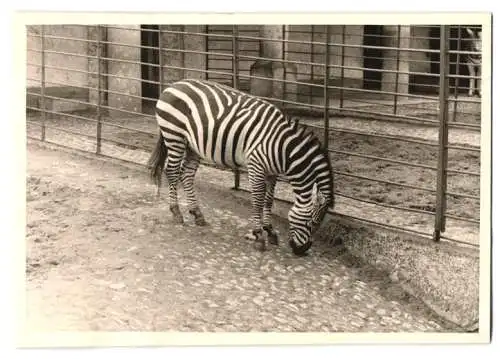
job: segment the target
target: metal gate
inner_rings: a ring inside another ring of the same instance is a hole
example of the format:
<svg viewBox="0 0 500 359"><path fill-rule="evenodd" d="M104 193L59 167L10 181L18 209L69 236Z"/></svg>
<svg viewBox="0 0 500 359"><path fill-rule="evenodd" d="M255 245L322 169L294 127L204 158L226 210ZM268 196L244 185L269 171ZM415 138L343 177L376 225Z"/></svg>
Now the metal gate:
<svg viewBox="0 0 500 359"><path fill-rule="evenodd" d="M473 41L481 26L291 25L268 26L252 25L45 25L28 27L27 131L30 138L137 163L144 164L154 144L157 132L152 110L160 92L171 82L187 77L204 78L228 84L243 90L258 93L264 89L259 84L271 84L264 97L276 103L316 132L330 152L335 175L336 215L437 240L446 239L477 247L479 237L481 99L476 92L469 96L469 80L482 78L480 73L469 73L467 63L478 54ZM279 183L277 198L288 201L292 198L286 183ZM237 173L234 188L248 190L245 173ZM270 78L258 69L273 64Z"/></svg>

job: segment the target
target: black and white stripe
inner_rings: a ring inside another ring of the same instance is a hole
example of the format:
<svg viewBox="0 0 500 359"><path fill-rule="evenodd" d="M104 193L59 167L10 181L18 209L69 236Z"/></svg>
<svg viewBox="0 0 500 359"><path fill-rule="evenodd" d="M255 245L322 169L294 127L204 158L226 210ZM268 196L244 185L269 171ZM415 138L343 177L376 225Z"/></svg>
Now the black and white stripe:
<svg viewBox="0 0 500 359"><path fill-rule="evenodd" d="M277 243L277 234L272 228L270 217L277 177L284 176L293 187L295 201L289 213L289 243L295 254L303 254L310 248L312 232L323 218L328 207L333 205L333 174L328 154L315 136L297 122L290 119L276 106L266 101L224 85L207 81L189 79L176 82L163 91L157 103L156 116L160 131L160 137L149 162L153 179L160 185L163 168L166 162L165 172L168 180L170 207L176 222L183 223L177 200L177 183L181 180L188 197L189 211L194 217L197 224L202 225L206 223L198 205L193 186L194 177L201 158L209 162L237 170L246 167L252 194L253 226L250 234L262 244L265 230L271 243Z"/></svg>
<svg viewBox="0 0 500 359"><path fill-rule="evenodd" d="M471 96L477 91L480 97L481 95L481 84L480 80L481 72L481 64L482 56L481 58L482 44L482 34L481 30L474 30L468 27L466 29L470 39L467 39L467 51L469 51L466 56L466 62L469 74L469 84L468 95ZM477 88L476 85L476 79L477 81Z"/></svg>

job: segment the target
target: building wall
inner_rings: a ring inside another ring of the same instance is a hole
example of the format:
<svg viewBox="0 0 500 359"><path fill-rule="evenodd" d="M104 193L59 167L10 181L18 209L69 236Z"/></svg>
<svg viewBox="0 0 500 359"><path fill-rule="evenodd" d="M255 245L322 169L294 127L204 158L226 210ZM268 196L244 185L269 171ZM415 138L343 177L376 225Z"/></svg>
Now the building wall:
<svg viewBox="0 0 500 359"><path fill-rule="evenodd" d="M107 41L110 42L107 47L107 57L111 59L107 61L108 81L108 103L110 107L124 109L129 111L140 112L142 108L141 91L141 66L139 62L141 58L140 48L141 40L140 25L114 25L107 28Z"/></svg>
<svg viewBox="0 0 500 359"><path fill-rule="evenodd" d="M430 49L429 36L429 28L425 26L412 26L411 31L411 45L410 45L412 49ZM430 72L430 58L426 52L411 52L410 57L410 71L415 72L422 72L426 73Z"/></svg>
<svg viewBox="0 0 500 359"><path fill-rule="evenodd" d="M86 56L88 52L87 27L82 25L45 25L45 40L44 45L46 53L45 56L45 63L46 67L45 71L46 87L75 86L87 86L88 82L88 77L87 73L88 65L88 59ZM41 65L42 56L40 52L31 50L41 50L42 46L42 41L41 37L29 35L41 35L41 26L28 26L27 47L27 87L41 87L41 67L35 65ZM60 39L50 38L50 36L56 36L65 37L69 39Z"/></svg>
<svg viewBox="0 0 500 359"><path fill-rule="evenodd" d="M97 49L95 41L97 35L96 26L70 25L45 25L46 75L46 87L74 86L86 91L93 104L96 100L97 75L87 73L97 71L97 60L86 56L105 55L108 59L101 64L101 70L109 75L101 78L101 88L108 89L107 100L110 107L119 108L140 113L142 104L141 95L141 34L139 25L109 26L101 35L106 47ZM210 37L204 36L207 25L161 25L162 31L172 31L181 33L162 33L160 43L163 49L163 86L183 78L207 78L232 83L233 50L232 25L209 25ZM296 64L298 81L322 81L324 74L326 27L319 25L290 25L284 38L295 42L284 44L285 60L303 62ZM344 69L345 87L363 87L363 37L364 27L360 25L345 25L344 43L355 46L342 47L342 25L330 26L329 50L330 78L335 81L341 77L342 51L344 55L344 65L356 68ZM239 27L238 57L239 78L242 89L248 89L250 68L259 54L259 41L248 37L261 37L260 25L244 25ZM429 55L424 52L408 52L408 57L401 57L411 72L430 73ZM430 48L428 27L411 27L411 37L406 47L426 49ZM28 63L41 64L41 53L33 50L41 49L41 38L34 36L27 37ZM27 87L40 87L40 67L27 64ZM40 34L40 26L28 26L28 34ZM205 69L219 73L204 74ZM306 63L309 62L319 63L318 67ZM54 39L49 36L60 36L65 38Z"/></svg>
<svg viewBox="0 0 500 359"><path fill-rule="evenodd" d="M286 45L287 59L292 61L309 62L324 64L326 51L326 30L325 26L315 25L290 25L287 35L288 40L294 41ZM342 25L330 25L329 53L330 57L329 64L337 67L331 67L329 71L331 78L338 78L341 76L342 52ZM297 76L298 80L322 79L325 73L324 66L313 66L299 62L297 65ZM363 51L361 47L344 47L344 65L354 67L363 67ZM345 25L345 43L351 45L356 45L361 46L363 43L363 26L359 25ZM358 80L354 83L362 84L363 71L356 69L344 69L344 78Z"/></svg>

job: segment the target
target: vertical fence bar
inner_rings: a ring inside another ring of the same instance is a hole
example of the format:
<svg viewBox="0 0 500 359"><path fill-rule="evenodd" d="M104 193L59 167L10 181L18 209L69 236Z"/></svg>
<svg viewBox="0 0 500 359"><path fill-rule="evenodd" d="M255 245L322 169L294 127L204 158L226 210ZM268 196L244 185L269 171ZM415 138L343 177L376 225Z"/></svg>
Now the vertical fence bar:
<svg viewBox="0 0 500 359"><path fill-rule="evenodd" d="M325 61L324 84L324 140L323 144L326 150L328 149L329 143L329 109L330 101L329 90L330 68L330 48L329 44L331 29L329 25L325 25L326 27L325 53Z"/></svg>
<svg viewBox="0 0 500 359"><path fill-rule="evenodd" d="M286 25L282 25L282 46L281 50L282 56L283 76L283 80L284 80L283 84L282 99L282 106L284 107L286 106L285 99L286 101L287 85L287 63L285 62L286 56L285 52L286 36Z"/></svg>
<svg viewBox="0 0 500 359"><path fill-rule="evenodd" d="M345 35L346 25L342 25L342 38L341 42L342 46L341 49L341 66L340 87L340 102L339 107L343 109L344 101L344 85L345 67L344 69L345 61L345 45L344 47L345 41Z"/></svg>
<svg viewBox="0 0 500 359"><path fill-rule="evenodd" d="M97 63L97 100L96 117L97 121L96 136L96 154L101 154L102 137L102 133L101 98L102 91L101 86L102 86L101 71L102 73L101 64L102 51L101 46L102 46L101 39L101 25L97 25L97 32L96 30L97 37L96 41L97 45L96 47Z"/></svg>
<svg viewBox="0 0 500 359"><path fill-rule="evenodd" d="M209 53L208 55L209 47L209 25L205 25L205 35L206 33L204 45L205 57L205 80L207 80L209 79L209 75L208 71L209 67Z"/></svg>
<svg viewBox="0 0 500 359"><path fill-rule="evenodd" d="M311 63L310 68L310 79L309 94L309 98L310 104L313 104L313 86L311 86L314 82L314 67L312 64L314 61L314 50L315 50L313 42L314 42L315 30L315 26L311 24L311 30L310 34L311 36L310 49L311 47L310 60Z"/></svg>
<svg viewBox="0 0 500 359"><path fill-rule="evenodd" d="M233 55L232 59L233 81L233 88L237 89L239 88L238 73L238 59L239 61L238 52L238 26L233 24L232 45ZM236 169L234 172L234 185L233 190L239 190L240 186L240 172Z"/></svg>
<svg viewBox="0 0 500 359"><path fill-rule="evenodd" d="M399 74L400 58L401 36L401 25L397 25L397 41L396 60L396 64L395 85L395 91L393 107L393 114L397 114L397 102L398 98L399 82Z"/></svg>
<svg viewBox="0 0 500 359"><path fill-rule="evenodd" d="M459 83L459 79L458 75L459 75L460 62L461 40L461 27L462 26L458 25L457 47L456 61L454 62L456 63L455 70L455 75L456 75L454 83L454 95L455 101L453 101L453 111L452 122L456 122L457 107L458 103L457 99L458 97Z"/></svg>
<svg viewBox="0 0 500 359"><path fill-rule="evenodd" d="M439 148L436 196L436 207L435 228L433 237L434 241L439 241L441 236L441 232L445 231L446 192L447 184L447 173L448 147L448 118L449 114L448 110L449 100L449 25L441 25L440 35L440 60L439 101L440 105L439 112Z"/></svg>
<svg viewBox="0 0 500 359"><path fill-rule="evenodd" d="M41 139L41 141L45 141L46 135L46 121L47 117L46 108L45 89L46 81L45 76L46 78L45 55L45 25L41 25L41 31L40 29L41 37L41 82L40 95L41 93L40 105L42 113Z"/></svg>
<svg viewBox="0 0 500 359"><path fill-rule="evenodd" d="M162 39L162 28L161 30L162 25L158 25L158 59L159 73L159 77L158 82L159 80L158 93L158 99L161 95L163 90L164 76L163 60Z"/></svg>
<svg viewBox="0 0 500 359"><path fill-rule="evenodd" d="M179 44L180 51L182 71L182 79L186 78L187 70L186 72L185 51L185 36L186 26L184 25L180 25L179 31L182 32L178 34Z"/></svg>

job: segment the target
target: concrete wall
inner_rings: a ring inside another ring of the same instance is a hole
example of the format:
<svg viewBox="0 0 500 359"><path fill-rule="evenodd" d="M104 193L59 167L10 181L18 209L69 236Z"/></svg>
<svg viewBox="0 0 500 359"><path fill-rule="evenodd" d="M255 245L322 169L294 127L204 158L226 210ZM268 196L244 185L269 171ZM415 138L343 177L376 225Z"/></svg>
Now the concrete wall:
<svg viewBox="0 0 500 359"><path fill-rule="evenodd" d="M324 44L326 40L326 30L325 26L315 25L291 25L287 34L287 39L295 41L300 41L300 43L290 43L286 46L287 60L306 62L325 63L326 48ZM322 79L324 75L324 66L313 66L305 64L297 64L297 76L298 80ZM363 67L363 51L361 47L344 47L345 65L356 67ZM351 45L363 45L363 26L359 25L347 25L345 28L345 42ZM342 46L329 45L329 51L330 57L329 64L341 66L342 62ZM334 25L330 27L330 38L328 42L331 44L342 44L342 25ZM355 69L344 69L344 78L357 80L351 82L359 84L355 87L362 85L363 71ZM330 78L339 78L341 75L341 67L331 67L330 72ZM320 44L311 44L311 41L322 43Z"/></svg>
<svg viewBox="0 0 500 359"><path fill-rule="evenodd" d="M412 26L411 31L411 45L410 45L412 49L429 49L430 47L429 39L427 38L429 35L429 27L423 26ZM415 72L422 72L426 73L430 72L430 59L425 52L412 52L410 55L410 71Z"/></svg>
<svg viewBox="0 0 500 359"><path fill-rule="evenodd" d="M244 58L244 56L251 56L255 57L259 56L259 41L254 39L244 37L260 37L260 26L252 25L240 25L238 28L238 34L240 37L237 44L239 57L238 60L238 72L240 76L240 81L245 87L249 80L250 68L256 59L248 58ZM208 69L227 73L228 75L209 73L207 78L211 79L226 81L232 81L232 56L225 57L220 55L213 55L209 55ZM210 51L232 55L233 51L233 45L232 38L228 37L212 36L208 36L208 47ZM233 35L233 25L213 25L209 27L210 33L222 35Z"/></svg>
<svg viewBox="0 0 500 359"><path fill-rule="evenodd" d="M88 36L88 30L86 26L80 25L45 25L45 32L46 37L44 45L46 52L45 59L46 69L45 73L46 87L75 86L88 86L88 76L86 72L88 68L88 58L84 57L88 54L88 42L86 41ZM41 33L41 26L28 26L27 47L27 63L41 64L41 53L33 50L40 50L42 46L42 41L40 37L32 36ZM27 65L27 87L40 87L41 83L41 70L40 66ZM61 39L49 38L52 36L66 37L70 39ZM71 71L71 69L82 71L83 72ZM52 51L65 53L52 53Z"/></svg>
<svg viewBox="0 0 500 359"><path fill-rule="evenodd" d="M206 30L207 25L161 25L162 31L172 31L162 33L161 42L163 48L164 82L169 83L185 78L206 78L217 81L232 82L233 70L233 42L231 37L233 32L233 25L209 25L209 36L202 35ZM241 38L238 42L239 55L258 56L259 45L257 40ZM248 82L248 78L250 67L254 59L238 58L238 66L241 83ZM259 36L259 26L243 25L239 27L239 35L252 37ZM205 52L208 48L209 55L195 52ZM190 34L182 34L178 32L185 32ZM211 72L205 74L206 69Z"/></svg>
<svg viewBox="0 0 500 359"><path fill-rule="evenodd" d="M101 99L102 103L108 102L108 106L136 112L141 112L141 52L139 46L141 42L140 25L110 26L98 35L109 42L98 49L94 40L98 37L96 26L64 25L46 25L45 32L49 37L45 39L46 57L46 86L74 86L84 90L91 103L97 103L96 91L87 88L97 88L97 76L86 72L97 72L97 60L85 56L95 56L99 53L111 59L101 61L101 71L110 75L101 77L101 86L111 92ZM173 33L162 33L160 43L163 49L163 77L164 85L183 78L205 78L232 83L233 65L232 56L223 56L223 54L232 55L233 47L232 35L233 25L208 25L211 36L204 36L207 25L161 25L163 31L187 32L191 34ZM326 27L322 25L292 25L286 27L285 39L297 42L283 44L275 43L280 52L285 50L285 60L324 64L325 56ZM364 27L360 25L345 25L345 43L356 46L342 48L342 25L332 25L330 29L329 64L336 66L330 69L330 83L339 80L341 75L342 51L344 52L344 65L363 68L363 37ZM250 68L260 53L259 41L244 36L257 37L262 36L261 25L244 25L239 27L239 56L238 63L241 89L249 90L249 80ZM423 52L400 52L399 70L426 73L430 71L429 56ZM401 45L405 47L429 49L428 28L420 26L408 28L404 31ZM306 64L296 64L297 80L322 82L324 75L324 66L313 66ZM41 64L41 53L32 50L41 49L41 38L34 36L27 36L28 62ZM344 69L345 87L363 87L363 69ZM40 67L27 65L27 86L40 87ZM394 91L393 75L384 75L385 89ZM406 92L408 77L399 75L399 82L403 83L399 91ZM385 69L396 69L395 61L385 59L384 64ZM28 34L40 34L40 26L28 26ZM395 27L385 27L385 33L393 35ZM204 73L205 68L223 74ZM54 39L49 36L60 36L68 39ZM388 49L383 56L393 56ZM64 52L56 55L50 51ZM281 32L284 26L276 26ZM216 33L227 37L216 37ZM209 56L204 53L208 48ZM311 41L318 42L312 46Z"/></svg>
<svg viewBox="0 0 500 359"><path fill-rule="evenodd" d="M90 26L88 28L88 53L89 57L88 62L88 69L89 73L88 78L88 86L90 87L88 95L89 101L91 104L96 105L99 103L107 105L107 100L108 96L107 92L103 91L100 92L100 100L99 97L99 85L102 91L108 89L108 76L105 75L108 73L107 65L108 61L104 60L107 56L107 44L104 42L107 41L107 31L106 27ZM99 72L101 75L99 84ZM99 63L98 57L101 59Z"/></svg>
<svg viewBox="0 0 500 359"><path fill-rule="evenodd" d="M409 73L410 57L412 52L401 50L385 49L383 54L384 58L383 65L383 70L391 70L382 74L382 79L381 90L383 91L401 93L409 93ZM383 42L386 47L405 49L410 48L410 40L411 26L400 26L390 25L388 26L384 26L383 31L385 37ZM390 72L390 71L397 71L400 73Z"/></svg>
<svg viewBox="0 0 500 359"><path fill-rule="evenodd" d="M129 95L141 96L141 67L139 62L141 58L140 53L140 48L136 47L124 46L127 44L139 46L141 41L140 25L114 25L107 28L107 38L109 42L114 42L114 44L108 44L107 51L108 57L112 59L107 62L107 68L108 72L111 76L108 77L108 89L113 92L108 93L108 103L110 107L125 109L129 111L140 112L142 108L142 100L138 97L130 97ZM122 112L121 115L127 115ZM115 43L125 44L119 45Z"/></svg>
<svg viewBox="0 0 500 359"><path fill-rule="evenodd" d="M164 66L163 73L163 81L164 85L177 81L185 77L185 71L181 69L183 66L185 54L175 50L180 50L184 49L183 35L178 33L171 33L167 31L180 32L184 31L184 25L161 25L160 29L167 32L160 33L160 43L163 49L162 54L162 65ZM203 66L202 61L197 66ZM203 49L203 44L198 45ZM190 57L191 53L187 56ZM193 65L192 61L190 65Z"/></svg>

